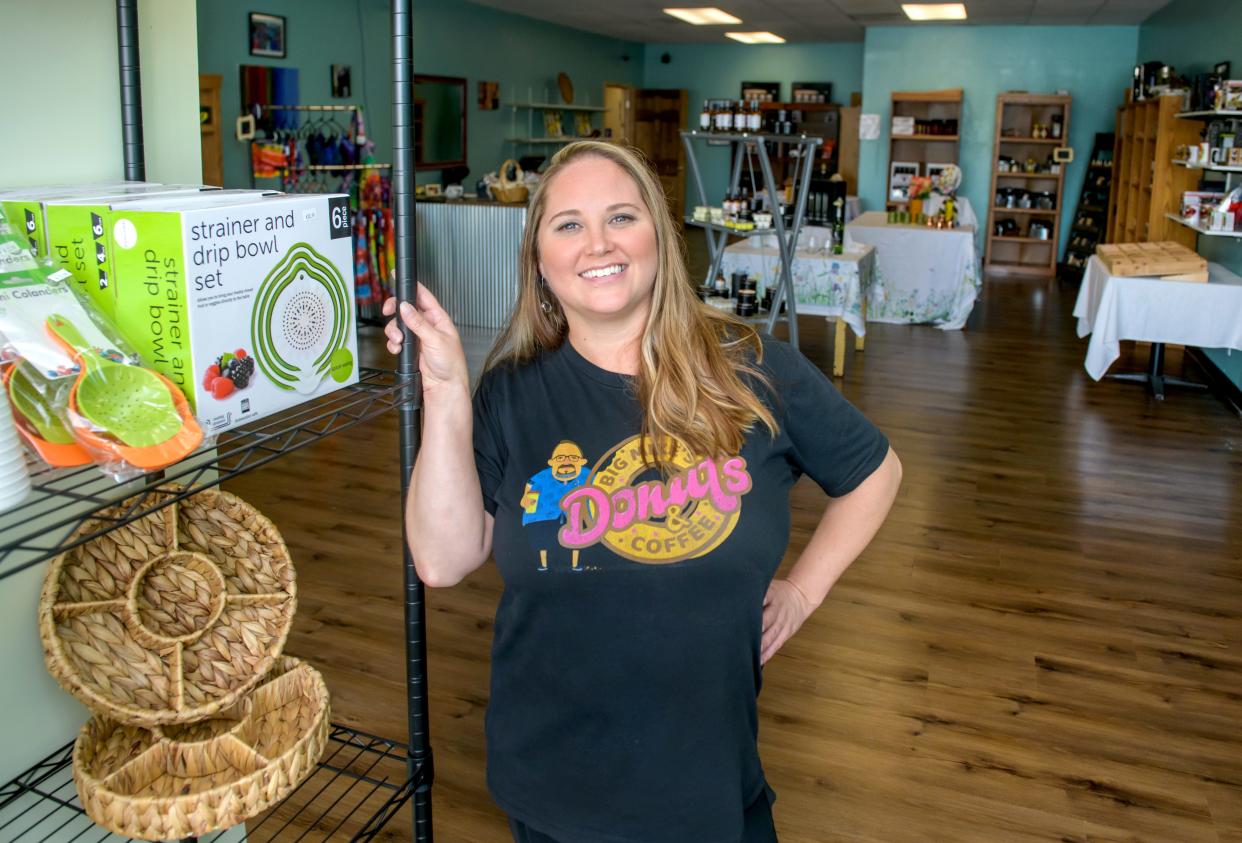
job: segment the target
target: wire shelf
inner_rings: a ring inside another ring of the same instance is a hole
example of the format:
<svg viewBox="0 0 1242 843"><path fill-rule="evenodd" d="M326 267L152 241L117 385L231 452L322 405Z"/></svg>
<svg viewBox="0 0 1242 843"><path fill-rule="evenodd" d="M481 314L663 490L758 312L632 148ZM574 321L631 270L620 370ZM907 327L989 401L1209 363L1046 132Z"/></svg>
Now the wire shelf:
<svg viewBox="0 0 1242 843"><path fill-rule="evenodd" d="M426 777L423 767L410 773L406 748L401 744L334 724L327 746L316 770L282 802L246 822L248 843L284 843L288 841L371 841L409 800ZM0 788L0 842L51 841L58 843L117 843L129 839L111 833L93 823L82 809L72 775L72 741ZM227 830L198 838L198 843L230 839Z"/></svg>
<svg viewBox="0 0 1242 843"><path fill-rule="evenodd" d="M219 435L214 449L201 450L164 471L147 474L130 483L116 484L91 465L79 468L35 470L32 474L32 493L23 503L5 513L10 526L0 529L0 580L92 540L113 529L142 518L163 507L263 465L279 457L378 416L417 397L411 381L399 381L392 371L362 369L358 383L281 413ZM122 515L102 516L100 512L133 497L133 501ZM99 519L98 527L74 538L74 532L85 520ZM153 497L157 493L172 494L167 498ZM184 488L175 491L169 487L174 483Z"/></svg>

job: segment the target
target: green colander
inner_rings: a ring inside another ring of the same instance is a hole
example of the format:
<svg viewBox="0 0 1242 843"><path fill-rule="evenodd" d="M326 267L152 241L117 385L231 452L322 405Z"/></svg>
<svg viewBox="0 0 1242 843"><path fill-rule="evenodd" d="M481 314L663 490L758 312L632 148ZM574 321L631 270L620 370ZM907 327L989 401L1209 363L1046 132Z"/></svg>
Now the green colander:
<svg viewBox="0 0 1242 843"><path fill-rule="evenodd" d="M47 318L47 326L58 339L77 353L83 369L74 388L78 412L96 427L114 436L130 447L141 448L158 445L177 435L182 429L183 421L178 413L167 385L153 372L142 367L117 363L100 356L90 345L77 328L62 315L54 314Z"/></svg>
<svg viewBox="0 0 1242 843"><path fill-rule="evenodd" d="M14 408L38 433L41 438L53 444L70 444L75 441L73 435L65 426L54 408L59 401L63 407L68 399L66 384L45 378L29 363L23 359L16 363L8 381L9 398Z"/></svg>

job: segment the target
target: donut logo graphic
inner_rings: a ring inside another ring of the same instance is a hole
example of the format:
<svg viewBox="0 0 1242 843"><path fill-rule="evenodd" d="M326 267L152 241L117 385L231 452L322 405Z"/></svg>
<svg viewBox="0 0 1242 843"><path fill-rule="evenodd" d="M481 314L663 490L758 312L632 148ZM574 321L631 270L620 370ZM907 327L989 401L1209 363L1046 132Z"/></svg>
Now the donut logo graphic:
<svg viewBox="0 0 1242 843"><path fill-rule="evenodd" d="M641 437L635 436L620 443L603 456L591 471L587 482L564 495L559 504L566 518L557 538L562 547L578 549L601 544L625 559L644 564L669 564L705 555L723 543L733 531L740 517L742 498L753 487L744 458L696 458L680 444L665 443L663 455L674 465L674 472L664 479L642 459Z"/></svg>

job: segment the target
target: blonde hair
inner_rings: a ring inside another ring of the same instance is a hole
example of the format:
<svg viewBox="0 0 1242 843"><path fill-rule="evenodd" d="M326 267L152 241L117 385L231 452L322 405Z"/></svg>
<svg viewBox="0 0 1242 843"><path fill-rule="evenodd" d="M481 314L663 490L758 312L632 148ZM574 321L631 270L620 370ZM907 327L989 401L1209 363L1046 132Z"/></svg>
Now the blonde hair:
<svg viewBox="0 0 1242 843"><path fill-rule="evenodd" d="M659 182L637 150L599 141L575 141L556 153L531 197L519 260L519 294L510 321L497 339L485 363L485 372L499 365L529 362L543 351L558 348L567 336L568 326L561 306L539 280L538 232L546 212L547 194L559 173L572 162L592 155L619 165L632 178L655 225L658 262L649 316L640 343L640 365L635 384L635 396L644 409L642 427L645 460L665 471L669 469L667 448L656 448L654 455L648 452L647 443L676 440L697 457L717 457L738 454L748 431L759 421L775 436L779 428L773 414L742 378L746 376L770 389L770 384L757 367L762 360L762 344L752 325L700 302L687 270L683 244Z"/></svg>

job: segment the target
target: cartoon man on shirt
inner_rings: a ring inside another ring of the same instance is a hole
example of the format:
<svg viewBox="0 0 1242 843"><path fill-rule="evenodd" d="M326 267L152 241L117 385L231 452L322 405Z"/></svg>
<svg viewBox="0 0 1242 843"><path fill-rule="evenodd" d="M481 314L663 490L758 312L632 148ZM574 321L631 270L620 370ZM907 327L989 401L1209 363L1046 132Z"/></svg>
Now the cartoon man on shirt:
<svg viewBox="0 0 1242 843"><path fill-rule="evenodd" d="M548 570L549 549L559 546L558 533L565 520L559 503L563 496L586 483L590 474L585 468L587 462L578 444L564 439L554 449L546 468L531 477L527 483L521 501L523 526L531 528L529 535L533 547L539 550L541 571ZM579 571L579 549L573 549L570 570Z"/></svg>

